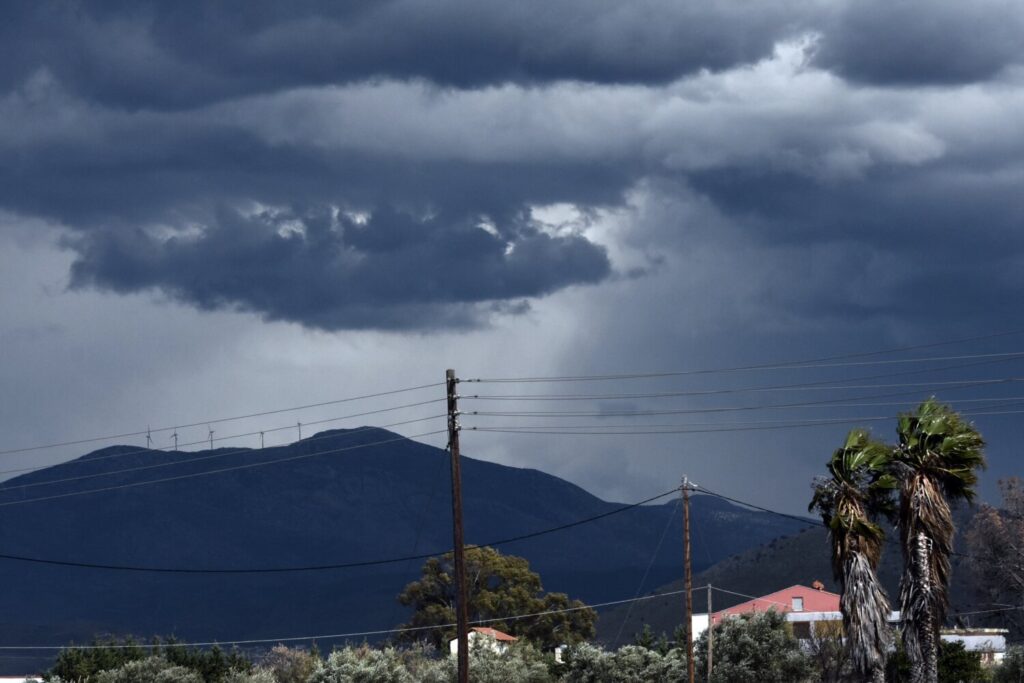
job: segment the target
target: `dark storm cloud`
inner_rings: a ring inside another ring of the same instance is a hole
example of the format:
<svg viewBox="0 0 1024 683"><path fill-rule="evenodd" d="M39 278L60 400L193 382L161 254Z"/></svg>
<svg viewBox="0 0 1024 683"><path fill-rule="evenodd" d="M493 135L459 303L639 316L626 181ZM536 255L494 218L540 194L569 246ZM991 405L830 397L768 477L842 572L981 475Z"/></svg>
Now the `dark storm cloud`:
<svg viewBox="0 0 1024 683"><path fill-rule="evenodd" d="M773 44L797 31L809 2L772 0L753 4L729 0L695 3L654 0L624 4L615 0L476 2L469 0L346 2L311 0L284 3L268 0L211 3L202 1L85 3L51 0L30 0L6 4L0 35L6 55L0 68L2 83L11 88L44 66L83 97L126 107L180 107L295 86L355 81L371 78L422 78L441 84L465 87L504 82L540 82L558 78L600 82L664 82L703 68L722 69L770 55Z"/></svg>
<svg viewBox="0 0 1024 683"><path fill-rule="evenodd" d="M1008 65L1019 64L1024 60L1024 5L1014 0L980 0L973 2L956 2L921 0L861 0L848 3L822 27L824 32L820 47L819 64L853 79L884 84L937 84L982 81L994 76Z"/></svg>
<svg viewBox="0 0 1024 683"><path fill-rule="evenodd" d="M514 217L485 230L476 225L476 216L434 216L418 218L384 206L365 218L354 219L328 210L303 212L262 212L248 217L227 209L218 212L216 224L205 227L200 235L158 239L139 230L97 230L68 243L81 255L72 267L72 286L92 285L121 292L156 289L202 309L234 308L258 312L267 319L293 321L325 330L362 328L423 329L479 325L482 317L496 309L515 312L523 303L509 300L542 296L567 285L600 281L610 273L605 250L578 236L551 236L538 231L526 217Z"/></svg>
<svg viewBox="0 0 1024 683"><path fill-rule="evenodd" d="M523 312L526 300L610 278L614 265L593 231L554 229L533 217L543 206L566 204L584 212L629 210L633 190L658 179L676 179L731 226L726 238L699 225L645 226L650 247L644 264L623 264L622 272L643 272L671 251L739 235L749 249L849 244L865 257L907 257L914 265L902 274L901 288L941 259L1017 258L1019 213L1014 197L1020 94L1011 79L959 89L866 88L835 73L882 82L941 82L991 76L1015 60L997 27L986 47L958 56L925 50L897 60L913 18L907 2L885 7L800 3L636 3L483 4L454 0L438 3L238 3L14 3L1 27L11 58L1 63L0 208L62 223L75 258L72 285L122 292L153 290L204 309L235 308L323 329L417 329L483 324L490 312ZM978 14L943 4L913 29L929 47L944 35L953 46ZM822 274L816 296L775 302L806 314L845 309ZM876 53L911 68L904 76L865 66ZM881 313L893 296L872 299ZM991 284L1014 292L1015 280ZM848 310L872 311L860 300Z"/></svg>

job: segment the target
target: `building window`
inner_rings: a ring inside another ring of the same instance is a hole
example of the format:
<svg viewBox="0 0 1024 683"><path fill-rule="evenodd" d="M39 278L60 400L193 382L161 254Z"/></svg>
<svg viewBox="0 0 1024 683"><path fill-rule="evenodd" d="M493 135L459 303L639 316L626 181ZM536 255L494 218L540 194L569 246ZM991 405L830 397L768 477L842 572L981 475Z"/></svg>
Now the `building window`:
<svg viewBox="0 0 1024 683"><path fill-rule="evenodd" d="M804 602L802 597L792 597L792 610L796 612L802 612L804 609Z"/></svg>

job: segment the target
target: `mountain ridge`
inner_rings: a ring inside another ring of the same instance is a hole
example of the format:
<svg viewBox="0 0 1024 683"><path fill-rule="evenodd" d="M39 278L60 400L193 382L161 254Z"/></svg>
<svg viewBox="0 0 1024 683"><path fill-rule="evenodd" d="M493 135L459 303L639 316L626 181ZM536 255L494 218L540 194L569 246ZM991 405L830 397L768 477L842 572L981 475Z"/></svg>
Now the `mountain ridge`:
<svg viewBox="0 0 1024 683"><path fill-rule="evenodd" d="M10 480L0 492L0 504L97 488L110 490L3 507L5 523L0 526L0 553L104 564L208 568L279 567L344 563L443 552L451 548L450 461L447 452L377 428L326 431L290 445L263 449L222 449L184 453L113 446ZM232 640L388 629L407 619L394 597L417 575L422 560L332 571L242 575L188 575L124 572L39 565L0 560L1 643L53 642L81 641L97 633L177 636L186 640ZM677 501L635 507L586 524L499 546L500 551L527 557L547 588L590 603L630 597L646 573L648 585L662 585L681 574L681 518ZM529 534L619 510L624 504L604 501L576 485L535 469L514 467L462 457L466 542L477 545ZM691 508L700 568L778 536L793 526L761 513L695 495ZM164 477L168 482L133 487L135 483ZM43 481L83 476L90 478L40 485ZM217 469L217 474L170 479ZM148 469L91 476L136 467Z"/></svg>

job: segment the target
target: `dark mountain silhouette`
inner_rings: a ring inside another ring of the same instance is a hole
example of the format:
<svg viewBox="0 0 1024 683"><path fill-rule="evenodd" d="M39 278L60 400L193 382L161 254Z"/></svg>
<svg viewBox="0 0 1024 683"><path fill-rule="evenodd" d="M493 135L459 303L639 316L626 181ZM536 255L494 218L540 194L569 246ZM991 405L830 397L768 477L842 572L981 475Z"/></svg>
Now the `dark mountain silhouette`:
<svg viewBox="0 0 1024 683"><path fill-rule="evenodd" d="M0 553L77 562L168 567L243 568L334 564L446 551L451 545L450 485L447 452L377 429L328 431L285 447L184 452L150 451L118 445L5 483L0 494ZM394 598L418 573L421 560L345 569L293 573L207 575L129 572L45 565L0 558L0 643L44 644L86 641L96 634L175 635L182 640L221 641L360 632L391 628L408 618ZM682 575L681 523L678 503L673 496L663 504L643 506L581 526L498 547L504 552L527 557L549 590L563 591L591 603L633 596L642 582L646 590ZM467 459L462 462L467 543L483 543L542 530L614 510L622 504L603 501L570 483L538 471ZM698 571L794 529L791 522L699 495L693 502L694 554ZM15 505L4 504L303 455L309 457L247 469ZM169 466L87 478L100 473L174 462ZM1 660L4 670L24 670L25 660ZM35 484L72 477L76 480L44 485ZM320 638L321 647L343 639ZM385 440L390 443L338 451Z"/></svg>

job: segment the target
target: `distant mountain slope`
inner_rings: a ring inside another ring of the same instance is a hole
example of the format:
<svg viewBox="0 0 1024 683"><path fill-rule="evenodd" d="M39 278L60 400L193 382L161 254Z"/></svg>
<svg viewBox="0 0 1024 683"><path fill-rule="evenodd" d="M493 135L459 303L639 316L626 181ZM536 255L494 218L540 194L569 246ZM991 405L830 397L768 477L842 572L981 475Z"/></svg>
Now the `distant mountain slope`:
<svg viewBox="0 0 1024 683"><path fill-rule="evenodd" d="M114 447L6 482L0 492L0 553L94 563L181 567L272 567L353 562L442 551L451 546L448 456L444 450L407 440L333 453L325 452L396 439L396 434L376 429L330 431L284 447L253 450L227 449L189 453ZM0 559L0 644L34 644L82 640L98 632L176 635L182 639L221 640L355 632L389 628L407 618L394 599L405 583L417 576L420 560L332 571L273 574L200 575L112 571L41 565ZM677 502L668 497L665 504L640 507L596 522L500 547L503 552L526 556L549 588L592 602L630 596L648 568L647 587L661 584L681 575L681 522ZM467 543L482 543L545 529L617 509L622 505L603 501L570 483L544 473L465 458L463 468ZM790 522L699 496L692 503L698 569L765 542L792 528ZM313 457L143 486L8 506L4 503L298 456ZM172 462L171 466L37 486L41 482Z"/></svg>
<svg viewBox="0 0 1024 683"><path fill-rule="evenodd" d="M830 553L826 530L820 527L806 528L724 560L694 575L693 582L694 587L713 586L752 596L760 596L797 584L809 585L819 579L829 591L838 592L839 588L832 576ZM621 607L606 612L598 624L598 639L608 644L631 642L646 622L657 633L664 632L671 635L676 626L684 621L684 595L640 601L633 608ZM970 582L970 574L961 557L954 557L952 594L954 610L969 611L975 607L975 592ZM898 589L902 563L899 545L891 542L886 547L879 573L880 578L894 604L898 601ZM747 597L713 591L713 610L722 609L746 601ZM699 613L707 611L706 591L702 590L694 594L694 611ZM683 580L676 580L647 592L656 593L683 590ZM965 529L971 516L971 509L961 508L956 513L959 529ZM898 532L890 531L889 538L898 539ZM790 526L791 531L800 524L794 521Z"/></svg>

